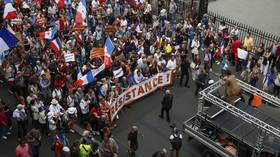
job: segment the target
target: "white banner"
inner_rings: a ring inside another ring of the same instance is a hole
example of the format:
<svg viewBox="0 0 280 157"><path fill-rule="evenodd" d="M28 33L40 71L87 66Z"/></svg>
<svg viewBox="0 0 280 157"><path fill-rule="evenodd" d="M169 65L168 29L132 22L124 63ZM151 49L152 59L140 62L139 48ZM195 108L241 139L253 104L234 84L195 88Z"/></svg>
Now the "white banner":
<svg viewBox="0 0 280 157"><path fill-rule="evenodd" d="M242 49L238 48L238 58L241 59L246 60L248 55L248 52Z"/></svg>
<svg viewBox="0 0 280 157"><path fill-rule="evenodd" d="M110 116L112 121L113 121L118 112L126 105L134 101L151 93L161 87L166 86L172 84L172 72L170 71L166 71L168 72L160 73L136 85L134 85L129 88L120 95L119 96L119 97L113 100L112 104L109 105L110 109Z"/></svg>
<svg viewBox="0 0 280 157"><path fill-rule="evenodd" d="M75 61L75 57L74 53L70 53L68 54L64 54L65 63L66 62L68 62Z"/></svg>
<svg viewBox="0 0 280 157"><path fill-rule="evenodd" d="M121 66L119 69L113 71L114 77L114 78L118 78L123 76L124 72L123 74L123 71Z"/></svg>

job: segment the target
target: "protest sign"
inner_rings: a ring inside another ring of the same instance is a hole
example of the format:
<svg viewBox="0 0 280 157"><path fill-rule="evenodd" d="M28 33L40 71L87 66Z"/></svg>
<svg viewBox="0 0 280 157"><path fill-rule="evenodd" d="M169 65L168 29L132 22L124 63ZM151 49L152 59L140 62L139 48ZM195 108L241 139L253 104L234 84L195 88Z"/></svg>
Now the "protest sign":
<svg viewBox="0 0 280 157"><path fill-rule="evenodd" d="M75 57L74 53L68 53L70 54L65 54L64 56L65 62L68 62L75 61Z"/></svg>
<svg viewBox="0 0 280 157"><path fill-rule="evenodd" d="M248 55L248 52L242 49L238 48L238 58L241 59L246 60Z"/></svg>

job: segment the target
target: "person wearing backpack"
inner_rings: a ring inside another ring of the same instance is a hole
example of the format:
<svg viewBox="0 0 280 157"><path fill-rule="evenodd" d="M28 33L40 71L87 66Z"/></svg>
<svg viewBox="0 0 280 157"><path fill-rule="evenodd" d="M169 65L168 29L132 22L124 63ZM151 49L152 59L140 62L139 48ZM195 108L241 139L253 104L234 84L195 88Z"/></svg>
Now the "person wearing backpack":
<svg viewBox="0 0 280 157"><path fill-rule="evenodd" d="M172 134L171 134L169 138L171 145L171 157L179 157L179 152L182 146L182 138L183 138L182 134L180 134L177 128L174 128L174 130ZM174 154L175 151L175 156Z"/></svg>
<svg viewBox="0 0 280 157"><path fill-rule="evenodd" d="M61 140L60 141L59 137L56 136L56 138L52 146L51 145L51 150L54 151L54 156L57 157L61 157L63 148L63 144Z"/></svg>

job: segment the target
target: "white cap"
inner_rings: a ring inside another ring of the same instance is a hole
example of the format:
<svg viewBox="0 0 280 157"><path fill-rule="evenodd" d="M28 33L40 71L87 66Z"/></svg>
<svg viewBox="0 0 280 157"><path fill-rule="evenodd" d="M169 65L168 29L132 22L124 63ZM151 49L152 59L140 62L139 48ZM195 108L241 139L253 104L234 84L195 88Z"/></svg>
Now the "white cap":
<svg viewBox="0 0 280 157"><path fill-rule="evenodd" d="M209 79L208 84L213 84L214 82L214 80L210 80Z"/></svg>
<svg viewBox="0 0 280 157"><path fill-rule="evenodd" d="M70 152L70 151L69 147L65 146L63 148L63 152Z"/></svg>

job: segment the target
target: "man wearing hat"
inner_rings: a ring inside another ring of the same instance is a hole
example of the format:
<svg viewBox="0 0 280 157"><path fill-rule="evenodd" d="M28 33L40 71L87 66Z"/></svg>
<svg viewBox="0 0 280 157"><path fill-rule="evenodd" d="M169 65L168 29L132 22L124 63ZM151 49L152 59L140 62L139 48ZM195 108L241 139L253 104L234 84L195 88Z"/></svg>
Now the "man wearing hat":
<svg viewBox="0 0 280 157"><path fill-rule="evenodd" d="M49 107L49 111L55 114L53 115L57 118L58 118L63 114L64 110L57 100L56 99L52 99L51 104Z"/></svg>
<svg viewBox="0 0 280 157"><path fill-rule="evenodd" d="M14 110L13 114L13 118L15 118L17 123L18 129L18 138L22 138L26 135L27 131L26 126L27 115L24 108L24 105L20 104L18 104L16 109Z"/></svg>

